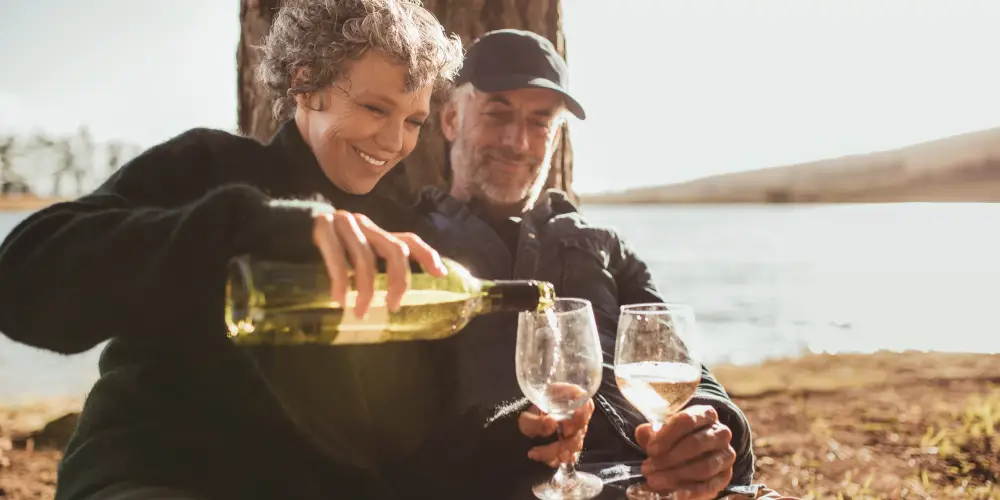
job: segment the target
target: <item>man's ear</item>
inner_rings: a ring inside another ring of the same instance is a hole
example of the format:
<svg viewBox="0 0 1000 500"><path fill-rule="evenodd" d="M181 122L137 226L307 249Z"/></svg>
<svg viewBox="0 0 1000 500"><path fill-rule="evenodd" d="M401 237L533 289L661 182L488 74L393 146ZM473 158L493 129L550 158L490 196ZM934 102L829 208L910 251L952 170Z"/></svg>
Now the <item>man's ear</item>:
<svg viewBox="0 0 1000 500"><path fill-rule="evenodd" d="M447 141L452 142L456 140L458 133L458 107L454 101L450 100L442 104L440 115L441 129Z"/></svg>

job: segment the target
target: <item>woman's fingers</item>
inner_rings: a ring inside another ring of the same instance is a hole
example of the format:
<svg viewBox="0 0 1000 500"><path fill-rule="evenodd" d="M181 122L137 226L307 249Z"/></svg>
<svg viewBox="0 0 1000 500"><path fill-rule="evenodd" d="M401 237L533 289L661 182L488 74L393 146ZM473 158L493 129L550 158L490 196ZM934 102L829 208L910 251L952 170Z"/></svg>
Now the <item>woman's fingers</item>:
<svg viewBox="0 0 1000 500"><path fill-rule="evenodd" d="M386 232L373 223L368 217L360 214L354 215L360 229L367 239L370 246L374 249L375 253L386 261L386 271L388 283L386 292L386 304L389 310L394 312L399 308L403 295L409 287L410 283L409 262L410 253L409 248L404 242L395 236Z"/></svg>
<svg viewBox="0 0 1000 500"><path fill-rule="evenodd" d="M331 285L331 299L346 307L346 293L348 285L348 267L343 249L333 227L333 214L323 214L316 217L314 221L313 239L323 258Z"/></svg>
<svg viewBox="0 0 1000 500"><path fill-rule="evenodd" d="M408 247L411 258L421 264L426 271L435 276L440 277L446 276L448 272L444 265L438 252L428 245L425 241L415 234L411 233L393 233L393 235L401 241Z"/></svg>
<svg viewBox="0 0 1000 500"><path fill-rule="evenodd" d="M440 255L418 236L412 233L388 233L362 214L354 214L344 211L317 216L313 234L314 241L323 256L331 283L331 298L346 308L351 269L357 294L354 305L354 312L359 318L368 313L375 292L376 256L385 259L387 276L386 305L390 311L396 311L400 307L403 296L410 286L409 259L413 258L431 275L443 278L448 272L442 262Z"/></svg>
<svg viewBox="0 0 1000 500"><path fill-rule="evenodd" d="M354 273L354 284L357 294L355 305L355 315L360 318L365 316L371 303L374 292L375 262L375 256L368 243L367 239L360 229L353 214L345 211L337 211L333 217L333 225L341 245L349 256Z"/></svg>

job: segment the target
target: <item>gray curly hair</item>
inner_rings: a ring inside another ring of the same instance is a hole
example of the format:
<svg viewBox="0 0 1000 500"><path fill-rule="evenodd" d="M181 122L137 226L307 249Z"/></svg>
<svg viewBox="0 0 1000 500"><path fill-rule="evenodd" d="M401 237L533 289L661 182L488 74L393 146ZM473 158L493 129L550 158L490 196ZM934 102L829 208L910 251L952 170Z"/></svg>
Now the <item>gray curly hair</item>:
<svg viewBox="0 0 1000 500"><path fill-rule="evenodd" d="M463 56L461 42L457 35L447 35L434 15L422 7L420 0L286 0L274 18L271 29L262 46L263 58L257 69L256 77L267 89L273 101L272 109L276 119L283 120L294 116L296 94L314 92L331 84L342 75L345 60L358 58L368 49L375 49L398 61L407 68L405 83L408 92L432 84L437 97L444 97L461 65ZM301 71L301 78L293 77Z"/></svg>

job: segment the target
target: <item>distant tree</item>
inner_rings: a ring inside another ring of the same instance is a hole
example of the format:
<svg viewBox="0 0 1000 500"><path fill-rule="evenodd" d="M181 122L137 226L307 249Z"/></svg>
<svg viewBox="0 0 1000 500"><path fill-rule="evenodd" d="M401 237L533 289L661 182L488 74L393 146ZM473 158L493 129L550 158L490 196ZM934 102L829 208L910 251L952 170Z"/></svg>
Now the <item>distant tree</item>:
<svg viewBox="0 0 1000 500"><path fill-rule="evenodd" d="M70 138L66 137L60 137L54 138L39 134L34 141L37 148L48 149L52 151L56 156L56 166L53 171L51 194L55 196L62 196L62 181L65 175L69 174L73 175L76 168L76 162Z"/></svg>
<svg viewBox="0 0 1000 500"><path fill-rule="evenodd" d="M110 141L106 146L106 161L107 175L111 175L117 171L123 162L125 151L125 145L119 141Z"/></svg>
<svg viewBox="0 0 1000 500"><path fill-rule="evenodd" d="M0 182L4 183L4 186L10 180L13 172L13 159L16 143L16 138L12 135L0 137Z"/></svg>
<svg viewBox="0 0 1000 500"><path fill-rule="evenodd" d="M70 172L75 181L76 195L82 195L84 188L84 180L93 167L95 147L93 139L89 129L85 124L79 128L77 136L79 149L72 164Z"/></svg>

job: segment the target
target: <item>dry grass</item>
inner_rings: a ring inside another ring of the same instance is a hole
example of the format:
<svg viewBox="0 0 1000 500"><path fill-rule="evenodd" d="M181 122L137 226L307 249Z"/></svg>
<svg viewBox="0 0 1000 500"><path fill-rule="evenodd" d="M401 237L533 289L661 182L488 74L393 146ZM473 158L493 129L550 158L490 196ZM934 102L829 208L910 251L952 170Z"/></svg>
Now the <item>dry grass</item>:
<svg viewBox="0 0 1000 500"><path fill-rule="evenodd" d="M839 355L808 356L799 360L783 360L756 367L720 367L716 370L750 420L754 433L759 479L780 492L808 499L1000 499L1000 439L996 436L1000 415L1000 356L923 353L890 354L884 353L867 356Z"/></svg>

